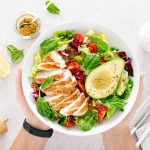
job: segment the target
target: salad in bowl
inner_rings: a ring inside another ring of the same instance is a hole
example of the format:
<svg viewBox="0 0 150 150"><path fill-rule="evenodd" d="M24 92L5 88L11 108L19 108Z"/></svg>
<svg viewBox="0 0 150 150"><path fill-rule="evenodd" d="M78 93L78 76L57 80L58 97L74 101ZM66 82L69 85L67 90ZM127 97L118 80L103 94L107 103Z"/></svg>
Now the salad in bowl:
<svg viewBox="0 0 150 150"><path fill-rule="evenodd" d="M40 45L40 50L34 54L34 64L28 79L31 81L32 92L36 105L36 109L40 115L46 118L50 121L57 122L60 126L64 126L64 128L77 127L84 131L89 131L97 124L101 125L104 120L109 120L118 111L123 112L126 105L134 84L133 79L134 73L132 65L132 59L127 56L126 52L116 47L112 47L105 33L99 33L91 29L83 34L72 30L62 30L53 32L53 37L45 40Z"/></svg>

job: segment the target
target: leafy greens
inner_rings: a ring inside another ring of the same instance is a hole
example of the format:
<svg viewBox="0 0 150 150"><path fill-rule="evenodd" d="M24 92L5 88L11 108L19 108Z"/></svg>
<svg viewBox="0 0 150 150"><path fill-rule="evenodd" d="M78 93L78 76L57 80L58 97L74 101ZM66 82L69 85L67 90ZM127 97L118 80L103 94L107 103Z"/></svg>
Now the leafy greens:
<svg viewBox="0 0 150 150"><path fill-rule="evenodd" d="M88 112L84 115L80 117L76 117L76 125L79 125L81 129L81 130L86 131L90 130L96 123L97 121L97 110L93 109L92 110L88 110Z"/></svg>
<svg viewBox="0 0 150 150"><path fill-rule="evenodd" d="M17 64L22 61L22 60L24 56L23 51L22 50L18 50L15 46L11 45L8 45L7 47L7 51L9 55L11 58L12 63Z"/></svg>

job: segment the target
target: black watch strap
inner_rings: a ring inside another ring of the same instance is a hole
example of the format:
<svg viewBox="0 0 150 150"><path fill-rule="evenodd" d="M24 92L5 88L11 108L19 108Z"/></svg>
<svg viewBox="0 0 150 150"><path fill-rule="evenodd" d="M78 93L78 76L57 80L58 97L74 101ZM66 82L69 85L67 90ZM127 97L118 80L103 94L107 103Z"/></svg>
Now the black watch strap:
<svg viewBox="0 0 150 150"><path fill-rule="evenodd" d="M29 133L35 136L46 138L47 138L51 137L53 133L53 129L50 129L46 131L44 130L40 130L33 127L29 125L26 121L26 119L25 119L23 124L23 128Z"/></svg>

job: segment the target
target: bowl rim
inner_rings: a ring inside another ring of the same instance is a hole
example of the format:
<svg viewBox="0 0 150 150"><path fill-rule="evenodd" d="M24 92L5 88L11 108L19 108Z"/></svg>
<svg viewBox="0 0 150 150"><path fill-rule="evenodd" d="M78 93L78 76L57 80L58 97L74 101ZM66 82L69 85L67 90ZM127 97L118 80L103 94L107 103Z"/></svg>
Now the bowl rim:
<svg viewBox="0 0 150 150"><path fill-rule="evenodd" d="M24 85L25 85L25 77L24 73L25 69L26 61L31 52L31 51L36 44L37 46L37 42L41 40L45 35L46 33L50 32L54 29L60 27L64 25L72 24L73 23L77 24L78 23L88 23L100 26L106 29L111 32L115 35L119 37L129 48L131 50L132 48L126 40L126 39L122 37L119 33L110 28L106 25L100 23L96 23L96 22L83 19L84 20L80 20L66 21L57 25L55 25L51 27L46 31L39 37L36 39L30 48L25 58L23 63L22 74L22 82L23 92L26 99L26 101L31 110L37 118L41 121L46 125L49 126L55 130L64 134L76 136L87 136L99 134L108 130L116 126L117 125L126 118L129 113L133 107L135 103L136 99L135 97L135 99L131 106L128 109L128 111L113 123L112 123L110 127L107 127L101 131L97 132L96 130L91 132L90 131L84 132L83 130L83 134L79 133L72 132L60 129L61 128L57 128L57 127L54 123L50 121L48 125L47 120L38 113L37 110L35 112L32 108L30 104L29 100L27 100L27 97ZM136 91L133 94L137 96L138 94L140 79L139 67L137 61L136 57L135 56L133 51L131 51L132 56L134 60L137 72L137 81L136 81L138 86Z"/></svg>

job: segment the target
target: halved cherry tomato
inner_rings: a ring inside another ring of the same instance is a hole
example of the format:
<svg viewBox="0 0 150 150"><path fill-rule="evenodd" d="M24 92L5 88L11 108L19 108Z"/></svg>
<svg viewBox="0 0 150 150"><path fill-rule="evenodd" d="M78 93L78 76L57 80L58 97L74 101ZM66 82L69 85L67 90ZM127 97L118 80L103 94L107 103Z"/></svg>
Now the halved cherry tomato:
<svg viewBox="0 0 150 150"><path fill-rule="evenodd" d="M104 56L101 56L101 60L100 63L101 65L107 62L105 61Z"/></svg>
<svg viewBox="0 0 150 150"><path fill-rule="evenodd" d="M74 117L70 116L68 118L67 116L67 121L65 126L67 127L71 127L75 125L75 122Z"/></svg>
<svg viewBox="0 0 150 150"><path fill-rule="evenodd" d="M77 80L77 87L78 87L80 91L85 92L85 89L83 80Z"/></svg>
<svg viewBox="0 0 150 150"><path fill-rule="evenodd" d="M80 45L83 44L84 39L82 35L78 34L75 34L74 36L74 40L73 40L75 43Z"/></svg>
<svg viewBox="0 0 150 150"><path fill-rule="evenodd" d="M73 60L71 61L69 61L66 63L67 67L66 68L68 69L74 74L80 71L80 65L78 64L79 63Z"/></svg>
<svg viewBox="0 0 150 150"><path fill-rule="evenodd" d="M77 86L81 92L83 92L86 97L88 97L88 95L85 89L85 85L84 87L85 83L84 82L86 81L82 80L77 80Z"/></svg>
<svg viewBox="0 0 150 150"><path fill-rule="evenodd" d="M97 52L97 48L96 44L92 43L88 44L87 46L89 49L91 53L96 53Z"/></svg>
<svg viewBox="0 0 150 150"><path fill-rule="evenodd" d="M108 107L103 105L99 105L99 107L98 105L96 109L98 112L98 122L101 122L103 119L106 113L107 113Z"/></svg>

